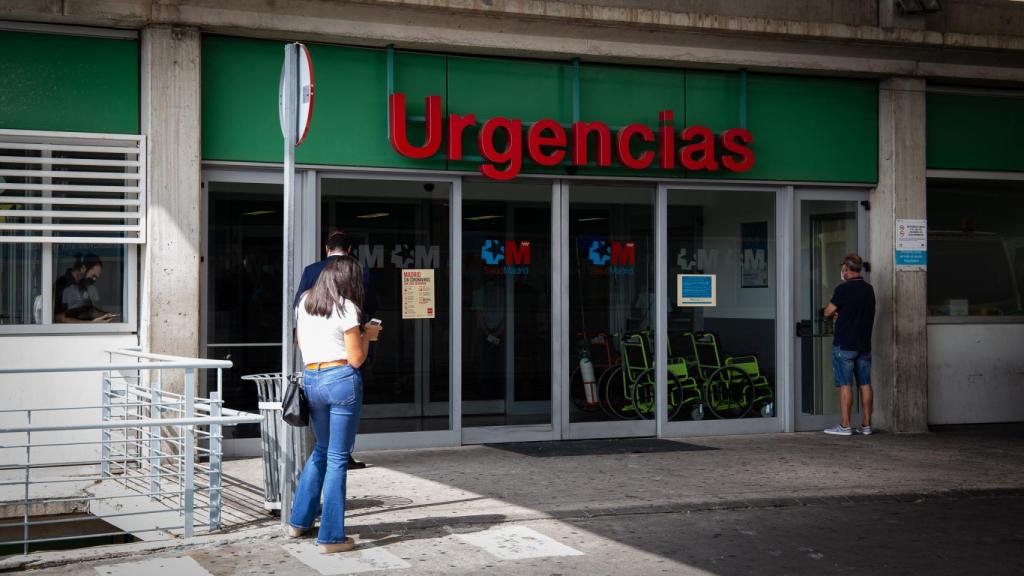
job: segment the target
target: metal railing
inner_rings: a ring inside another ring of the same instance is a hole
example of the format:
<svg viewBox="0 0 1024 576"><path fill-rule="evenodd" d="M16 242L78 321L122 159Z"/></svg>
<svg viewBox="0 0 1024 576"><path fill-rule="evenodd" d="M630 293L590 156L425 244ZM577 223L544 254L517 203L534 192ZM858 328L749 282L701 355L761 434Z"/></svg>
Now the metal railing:
<svg viewBox="0 0 1024 576"><path fill-rule="evenodd" d="M26 554L30 546L78 539L119 537L127 534L146 540L193 536L198 529L217 530L221 525L222 457L223 426L261 422L262 416L224 408L221 397L223 369L232 367L232 362L160 355L133 349L108 350L108 364L43 368L0 368L0 375L75 373L94 373L100 376L100 403L92 405L52 406L0 410L0 547L20 544ZM217 391L204 398L196 395L198 370L216 370ZM119 531L82 534L71 525L98 519L117 527ZM166 372L182 372L182 394L164 388Z"/></svg>

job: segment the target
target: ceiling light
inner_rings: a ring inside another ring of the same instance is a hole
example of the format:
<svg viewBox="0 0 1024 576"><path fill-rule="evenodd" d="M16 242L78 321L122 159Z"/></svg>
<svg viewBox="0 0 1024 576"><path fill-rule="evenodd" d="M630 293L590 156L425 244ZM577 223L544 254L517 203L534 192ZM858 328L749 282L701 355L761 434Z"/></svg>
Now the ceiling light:
<svg viewBox="0 0 1024 576"><path fill-rule="evenodd" d="M259 210L255 211L248 212L241 214L244 216L259 216L273 214L277 212L276 210Z"/></svg>
<svg viewBox="0 0 1024 576"><path fill-rule="evenodd" d="M497 215L483 215L481 216L466 217L465 220L470 221L481 221L497 219L503 218L503 216Z"/></svg>
<svg viewBox="0 0 1024 576"><path fill-rule="evenodd" d="M356 216L356 218L361 219L372 219L386 217L390 215L390 213L382 212L374 213L360 215Z"/></svg>
<svg viewBox="0 0 1024 576"><path fill-rule="evenodd" d="M578 219L578 222L583 222L600 221L607 220L607 218L603 217L591 217L589 218L582 218Z"/></svg>

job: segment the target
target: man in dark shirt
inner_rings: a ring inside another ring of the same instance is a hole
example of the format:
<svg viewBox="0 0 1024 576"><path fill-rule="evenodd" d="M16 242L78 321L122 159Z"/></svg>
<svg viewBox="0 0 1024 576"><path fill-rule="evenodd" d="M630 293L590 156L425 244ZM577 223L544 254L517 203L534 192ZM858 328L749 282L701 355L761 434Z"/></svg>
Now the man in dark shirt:
<svg viewBox="0 0 1024 576"><path fill-rule="evenodd" d="M352 241L343 231L333 230L328 233L325 243L325 249L326 257L305 267L294 297L293 308L297 307L301 298L302 294L313 287L321 272L332 257L343 256L349 254L352 248ZM376 301L369 289L369 281L368 272L364 267L363 272L363 281L364 297L363 314L360 323L365 324L376 310ZM356 460L349 454L348 470L365 468L366 464Z"/></svg>
<svg viewBox="0 0 1024 576"><path fill-rule="evenodd" d="M841 421L839 425L825 430L826 434L849 436L854 433L850 423L853 400L852 386L855 377L859 386L862 406L862 425L857 431L865 435L872 434L871 423L873 392L871 381L871 339L875 310L875 297L873 289L861 275L863 260L856 254L850 253L844 259L841 269L842 283L836 287L830 302L824 311L824 316L834 318L833 365L836 386L840 389Z"/></svg>

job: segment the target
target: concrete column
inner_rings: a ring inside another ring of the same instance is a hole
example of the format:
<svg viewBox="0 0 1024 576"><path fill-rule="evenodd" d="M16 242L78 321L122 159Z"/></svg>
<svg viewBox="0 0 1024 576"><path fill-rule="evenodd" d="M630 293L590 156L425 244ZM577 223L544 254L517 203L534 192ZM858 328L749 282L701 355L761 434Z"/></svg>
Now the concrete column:
<svg viewBox="0 0 1024 576"><path fill-rule="evenodd" d="M141 30L141 124L148 143L148 186L147 239L143 252L141 297L142 305L140 341L146 350L158 353L187 356L199 356L200 261L201 225L200 124L201 36L197 29L154 26ZM166 374L163 386L177 393L182 389L181 373L169 381Z"/></svg>
<svg viewBox="0 0 1024 576"><path fill-rule="evenodd" d="M873 380L875 393L875 415L873 425L894 432L923 432L927 430L928 401L927 358L927 285L925 272L896 271L894 250L895 220L902 218L926 218L925 99L925 83L924 79L892 78L880 82L879 107L879 185L871 194L869 261L872 267L870 279L876 291L877 305L873 345Z"/></svg>

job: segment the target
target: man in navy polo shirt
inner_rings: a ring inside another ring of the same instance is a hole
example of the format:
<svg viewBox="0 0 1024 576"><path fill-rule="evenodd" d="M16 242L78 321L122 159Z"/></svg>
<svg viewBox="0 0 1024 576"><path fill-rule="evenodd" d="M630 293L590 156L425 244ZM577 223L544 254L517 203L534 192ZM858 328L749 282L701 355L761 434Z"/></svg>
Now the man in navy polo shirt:
<svg viewBox="0 0 1024 576"><path fill-rule="evenodd" d="M849 436L854 432L850 423L853 400L852 387L855 377L860 388L862 411L862 426L857 429L860 434L868 435L872 434L871 423L873 392L871 381L871 340L875 311L875 297L873 289L861 275L863 264L862 258L853 252L845 257L840 271L843 282L836 287L830 302L824 311L825 317L834 317L833 366L836 386L840 389L841 421L837 426L824 430L826 434Z"/></svg>
<svg viewBox="0 0 1024 576"><path fill-rule="evenodd" d="M332 257L341 256L351 253L352 247L352 240L342 230L332 230L327 235L325 242L325 249L326 257L305 267L295 294L293 309L298 306L302 294L313 287L321 272ZM363 268L363 283L364 295L363 316L360 320L362 325L371 318L377 307L375 298L370 289L368 270ZM357 461L349 454L348 470L365 468L365 463Z"/></svg>

